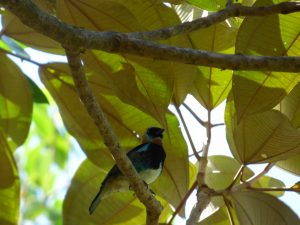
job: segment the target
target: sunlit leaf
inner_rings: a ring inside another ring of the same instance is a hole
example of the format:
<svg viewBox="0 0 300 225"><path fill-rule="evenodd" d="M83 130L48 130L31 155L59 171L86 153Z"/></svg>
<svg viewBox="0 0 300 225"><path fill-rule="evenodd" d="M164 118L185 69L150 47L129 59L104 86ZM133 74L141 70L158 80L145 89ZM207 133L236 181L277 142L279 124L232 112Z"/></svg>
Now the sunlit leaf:
<svg viewBox="0 0 300 225"><path fill-rule="evenodd" d="M214 11L219 10L225 7L225 6L227 2L226 0L200 0L202 1L194 0L187 0L188 3L198 7L202 9L208 10L210 11Z"/></svg>
<svg viewBox="0 0 300 225"><path fill-rule="evenodd" d="M300 194L300 181L298 181L298 182L294 184L291 188L297 193Z"/></svg>
<svg viewBox="0 0 300 225"><path fill-rule="evenodd" d="M296 156L291 157L285 160L279 161L275 164L278 166L283 169L295 174L299 176L300 174L300 155L296 155Z"/></svg>
<svg viewBox="0 0 300 225"><path fill-rule="evenodd" d="M300 83L298 83L288 95L281 101L280 106L280 111L288 117L292 124L295 128L299 128L300 126Z"/></svg>
<svg viewBox="0 0 300 225"><path fill-rule="evenodd" d="M209 110L214 108L224 100L227 96L231 88L232 70L222 70L210 67L198 67L199 73L195 80L194 85L194 89L191 90L196 99L202 104L202 106ZM236 34L235 29L231 28L225 23L221 23L192 33L190 35L194 48L214 52L220 52L228 54L234 54L234 42Z"/></svg>
<svg viewBox="0 0 300 225"><path fill-rule="evenodd" d="M294 13L286 16L278 15L273 15L262 17L247 17L243 22L239 30L236 43L236 52L239 54L262 55L282 56L287 55L299 56L299 51L298 51L300 44L299 40L300 28L300 24L293 22L300 19L300 15ZM271 109L281 101L285 95L289 93L292 89L300 80L299 74L274 72L268 71L261 72L257 71L240 71L234 73L233 80L233 92L237 114L238 121L245 116ZM255 5L270 5L274 3L270 0L261 0L256 1Z"/></svg>
<svg viewBox="0 0 300 225"><path fill-rule="evenodd" d="M264 193L258 192L238 192L232 195L232 201L236 210L237 216L239 220L240 224L247 225L253 225L251 224L260 225L284 225L299 224L299 219L297 215L287 206L276 198L270 195Z"/></svg>
<svg viewBox="0 0 300 225"><path fill-rule="evenodd" d="M60 44L46 36L41 34L26 26L16 17L10 13L5 15L1 18L3 30L1 32L9 37L21 42L33 48L52 53L61 54L65 53L64 52Z"/></svg>
<svg viewBox="0 0 300 225"><path fill-rule="evenodd" d="M215 213L208 217L196 224L201 225L231 225L227 211L225 206L216 211ZM238 221L235 221L235 224L237 225L239 224Z"/></svg>
<svg viewBox="0 0 300 225"><path fill-rule="evenodd" d="M151 0L145 1L135 1L134 3L126 1L98 1L90 0L85 2L77 1L59 1L57 15L63 20L80 27L86 27L93 30L114 30L124 32L131 32L158 28L177 24L180 22L178 17L175 12L162 3L153 4ZM136 92L137 96L141 96L140 92L145 96L147 100L144 104L150 102L157 114L155 118L165 125L163 118L169 104L173 96L174 104L180 105L183 101L188 93L196 74L196 67L194 66L145 58L122 54L122 57L116 56L127 63L131 63L133 76L129 79L134 79L139 89L138 93L135 88L131 92ZM103 64L103 61L109 62L109 60L103 58L103 53L93 50L94 58L90 57L85 58L86 63L90 68L94 67L94 71L98 71L99 75L105 74L109 76L111 72L108 67ZM179 35L165 42L168 44L186 47L191 47L191 43L186 35ZM130 103L128 98L127 101L130 104L137 105L137 100ZM142 111L146 110L143 104L139 104ZM113 61L114 55L108 55ZM125 91L130 88L123 87ZM190 79L185 79L187 75ZM121 92L116 92L119 96ZM76 13L76 17L72 16ZM162 19L161 15L164 15Z"/></svg>
<svg viewBox="0 0 300 225"><path fill-rule="evenodd" d="M251 186L259 188L281 188L285 187L285 185L282 181L272 177L268 176L263 176L258 180L251 184ZM279 197L283 195L285 193L282 191L276 191L270 192L270 191L266 193L276 196L274 197Z"/></svg>
<svg viewBox="0 0 300 225"><path fill-rule="evenodd" d="M295 129L284 115L279 112L274 110L246 117L237 124L237 120L232 100L229 100L226 107L225 118L227 139L232 153L235 157L237 159L245 164L261 162L271 162L283 159L299 154L300 148L300 131Z"/></svg>
<svg viewBox="0 0 300 225"><path fill-rule="evenodd" d="M0 224L7 225L17 225L19 220L20 188L20 184L18 176L18 172L16 167L16 163L14 159L12 154L13 150L10 147L6 140L5 134L4 136L2 132L0 132L0 171L2 171L0 174Z"/></svg>
<svg viewBox="0 0 300 225"><path fill-rule="evenodd" d="M133 194L133 192L123 192L114 194L103 200L92 215L88 215L88 209L92 200L98 191L101 183L109 168L104 166L97 167L86 159L80 166L73 179L64 202L63 209L63 221L64 225L73 224L75 223L79 225L82 224L113 224L117 223L128 224L144 224L146 216L145 213L145 208ZM165 201L160 200L164 207L164 211L168 211L170 214L170 209Z"/></svg>
<svg viewBox="0 0 300 225"><path fill-rule="evenodd" d="M0 71L0 109L1 107L0 116L0 127L4 134L6 135L8 143L16 146L20 146L26 139L31 121L32 105L32 94L28 82L26 78L18 67L8 58L4 54L0 54L0 62L1 66Z"/></svg>
<svg viewBox="0 0 300 225"><path fill-rule="evenodd" d="M232 158L225 156L221 156L215 155L217 156L209 156L208 161L206 173L206 184L210 187L216 190L221 190L227 188L233 181L233 179L238 171L240 169L241 165L239 162ZM247 179L254 175L254 174L250 169L246 167L244 170L243 179Z"/></svg>

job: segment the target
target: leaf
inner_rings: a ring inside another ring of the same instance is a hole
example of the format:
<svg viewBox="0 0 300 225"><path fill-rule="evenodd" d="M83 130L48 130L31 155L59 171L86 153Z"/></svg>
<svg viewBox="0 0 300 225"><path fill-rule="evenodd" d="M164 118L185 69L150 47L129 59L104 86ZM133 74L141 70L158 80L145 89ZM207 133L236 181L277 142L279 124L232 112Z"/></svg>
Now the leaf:
<svg viewBox="0 0 300 225"><path fill-rule="evenodd" d="M32 79L26 76L27 79L31 88L33 97L33 101L36 103L47 103L47 104L49 103L47 99L47 98L43 92Z"/></svg>
<svg viewBox="0 0 300 225"><path fill-rule="evenodd" d="M285 187L285 185L282 181L272 177L268 176L263 176L258 180L251 184L251 186L259 188L281 188ZM279 197L283 195L285 193L282 191L275 191L273 192L267 192L267 193L272 195L276 197Z"/></svg>
<svg viewBox="0 0 300 225"><path fill-rule="evenodd" d="M299 154L300 148L300 131L293 128L288 120L284 115L277 111L273 110L262 113L249 116L241 120L239 124L237 124L237 118L236 118L232 100L229 99L227 103L225 114L226 133L228 142L233 156L244 164L268 162L271 162L284 159Z"/></svg>
<svg viewBox="0 0 300 225"><path fill-rule="evenodd" d="M292 21L298 21L300 18L299 14L289 14L288 16L276 15L271 15L263 17L246 17L243 22L239 30L236 43L236 53L240 54L255 55L260 55L283 56L288 55L299 56L299 42L298 42L300 31L300 24ZM238 121L239 122L242 117L269 110L278 104L293 88L300 80L299 74L287 73L282 73L267 71L262 72L256 71L239 71L234 73L233 80L233 92ZM274 3L270 0L260 0L255 3L256 6L261 5L271 5Z"/></svg>
<svg viewBox="0 0 300 225"><path fill-rule="evenodd" d="M232 158L225 156L217 155L215 156L209 156L208 158L208 162L206 172L206 179L205 181L208 186L216 190L222 190L227 188L232 182L236 174L241 166L239 162ZM244 179L247 179L254 175L254 174L250 169L246 167L244 170Z"/></svg>
<svg viewBox="0 0 300 225"><path fill-rule="evenodd" d="M16 40L25 44L33 48L44 51L56 54L63 54L64 52L60 44L57 42L42 34L41 34L26 26L15 16L10 13L7 14L1 17L2 27L3 27L2 32L5 35Z"/></svg>
<svg viewBox="0 0 300 225"><path fill-rule="evenodd" d="M219 10L225 7L225 6L227 2L226 0L200 0L202 1L194 0L187 0L188 3L198 7L202 9L208 10L210 11L214 11Z"/></svg>
<svg viewBox="0 0 300 225"><path fill-rule="evenodd" d="M280 111L288 117L292 124L295 128L299 128L300 126L300 83L298 83L288 95L281 101L280 106Z"/></svg>
<svg viewBox="0 0 300 225"><path fill-rule="evenodd" d="M298 181L298 182L294 184L291 188L297 193L300 194L300 181Z"/></svg>
<svg viewBox="0 0 300 225"><path fill-rule="evenodd" d="M296 156L291 157L285 160L279 161L276 164L276 165L285 170L295 174L299 176L300 174L300 155L296 155Z"/></svg>
<svg viewBox="0 0 300 225"><path fill-rule="evenodd" d="M57 16L63 20L80 27L86 27L93 30L114 30L122 32L130 32L155 29L180 23L179 18L173 10L161 3L153 4L151 0L145 1L138 0L134 2L122 1L100 1L90 0L85 2L77 1L59 1ZM175 104L180 105L187 95L196 75L196 67L194 66L171 62L149 59L123 54L120 56L115 56L128 64L129 62L133 66L136 83L139 88L139 92L133 89L140 97L140 92L149 100L159 117L159 122L165 125L163 119L163 115L167 110L168 106L173 96ZM106 68L96 69L103 66L103 61L110 62L102 57L103 53L97 51L93 51L94 59L90 57L85 59L85 64L95 71L99 71L99 74L104 73L109 76L111 72ZM168 44L186 47L191 47L191 43L186 35L179 35L165 42ZM144 104L138 104L141 110L145 110ZM114 54L105 54L114 60ZM132 103L135 107L137 102ZM92 62L86 61L92 59ZM189 79L185 78L189 75ZM76 14L76 17L72 16Z"/></svg>
<svg viewBox="0 0 300 225"><path fill-rule="evenodd" d="M0 125L1 129L6 137L9 144L14 146L12 147L20 146L26 139L31 121L32 105L32 94L28 83L25 76L17 66L9 59L4 55L0 53L0 63L2 66L0 70L0 109L1 107L0 116Z"/></svg>
<svg viewBox="0 0 300 225"><path fill-rule="evenodd" d="M227 96L231 88L232 72L231 70L222 70L210 67L198 67L198 75L195 80L193 85L194 87L191 91L193 95L201 104L204 107L208 110L211 110L221 103ZM233 54L234 50L234 42L236 34L236 30L228 26L225 22L215 25L211 26L208 28L198 30L200 31L192 32L190 35L194 48L214 52L220 52L228 54Z"/></svg>
<svg viewBox="0 0 300 225"><path fill-rule="evenodd" d="M75 223L79 225L84 224L110 224L121 223L125 225L128 224L144 224L146 216L144 206L134 196L132 192L123 193L117 193L110 196L102 201L96 210L92 215L88 215L88 208L92 200L98 191L102 180L110 167L100 166L96 166L86 159L81 165L74 176L63 205L63 224L66 225ZM164 207L163 215L164 214L170 215L171 210L168 206L166 202L161 200ZM164 217L162 222L167 218Z"/></svg>
<svg viewBox="0 0 300 225"><path fill-rule="evenodd" d="M2 41L6 44L8 48L5 47L6 50L10 50L20 56L27 59L30 59L30 55L28 55L28 54L20 44L11 38L5 35L1 35L1 37Z"/></svg>
<svg viewBox="0 0 300 225"><path fill-rule="evenodd" d="M251 224L260 225L292 225L290 224L299 225L299 218L291 209L276 198L270 195L264 193L256 192L238 192L232 195L232 201L238 217L240 224L247 225L253 225Z"/></svg>
<svg viewBox="0 0 300 225"><path fill-rule="evenodd" d="M137 80L140 75L137 70L132 65L128 63L121 57L117 55L105 53L100 51L94 51L92 52L87 52L84 57L87 68L92 70L94 74L93 79L93 84L97 85L97 89L101 92L107 94L115 94L119 99L128 104L130 104L138 108L142 111L150 115L164 126L166 125L165 116L170 99L170 95L168 98L168 102L165 101L167 93L163 90L157 90L166 85L164 83L160 84L159 80L153 80L154 85L146 89L145 86L139 85ZM155 97L154 95L148 93L155 93Z"/></svg>
<svg viewBox="0 0 300 225"><path fill-rule="evenodd" d="M20 184L17 170L15 161L12 154L14 150L10 148L9 144L7 143L5 135L0 131L0 171L2 171L0 174L0 224L7 225L17 225L19 220L19 214L20 188Z"/></svg>
<svg viewBox="0 0 300 225"><path fill-rule="evenodd" d="M206 218L198 223L196 224L201 225L231 225L226 208L225 206L219 209L214 213L210 216ZM240 224L236 220L234 224L236 225Z"/></svg>
<svg viewBox="0 0 300 225"><path fill-rule="evenodd" d="M104 144L102 136L99 133L97 128L80 101L74 87L68 70L65 64L48 64L48 69L46 66L40 69L41 80L45 85L58 105L62 117L68 131L75 137L90 160L97 165L102 166L112 165L113 161L110 153ZM180 130L178 121L176 117L168 113L166 117L167 126L164 138L164 145L167 155L164 172L160 179L163 187L168 187L168 192L154 185L155 192L162 195L166 199L176 208L187 191L189 186L189 166L187 154L187 147ZM148 127L153 126L160 126L156 121L146 114L136 108L122 102L117 97L110 95L102 95L97 90L97 83L93 82L93 76L89 76L89 81L100 104L118 137L123 149L130 150L140 142L136 135L141 136Z"/></svg>

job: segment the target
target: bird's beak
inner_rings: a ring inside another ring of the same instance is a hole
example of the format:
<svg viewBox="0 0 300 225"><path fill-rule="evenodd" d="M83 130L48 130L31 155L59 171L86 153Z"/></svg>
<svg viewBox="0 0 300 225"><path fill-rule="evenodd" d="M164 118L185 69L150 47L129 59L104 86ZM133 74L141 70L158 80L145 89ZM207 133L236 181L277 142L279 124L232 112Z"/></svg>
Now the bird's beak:
<svg viewBox="0 0 300 225"><path fill-rule="evenodd" d="M159 134L160 135L162 135L165 130L164 129L160 129Z"/></svg>

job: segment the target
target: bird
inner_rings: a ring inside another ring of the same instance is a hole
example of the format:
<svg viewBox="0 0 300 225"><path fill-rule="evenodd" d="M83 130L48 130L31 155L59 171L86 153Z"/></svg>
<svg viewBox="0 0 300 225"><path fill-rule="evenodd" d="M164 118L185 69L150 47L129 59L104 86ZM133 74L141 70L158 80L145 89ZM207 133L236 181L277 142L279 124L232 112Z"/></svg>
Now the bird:
<svg viewBox="0 0 300 225"><path fill-rule="evenodd" d="M162 143L164 129L157 127L149 127L146 131L142 138L142 143L131 150L126 154L139 174L141 178L147 186L156 180L162 172L166 155ZM128 180L122 173L116 165L114 165L103 180L98 192L92 201L89 208L89 214L92 214L103 199L116 192L122 192L130 190L130 186Z"/></svg>

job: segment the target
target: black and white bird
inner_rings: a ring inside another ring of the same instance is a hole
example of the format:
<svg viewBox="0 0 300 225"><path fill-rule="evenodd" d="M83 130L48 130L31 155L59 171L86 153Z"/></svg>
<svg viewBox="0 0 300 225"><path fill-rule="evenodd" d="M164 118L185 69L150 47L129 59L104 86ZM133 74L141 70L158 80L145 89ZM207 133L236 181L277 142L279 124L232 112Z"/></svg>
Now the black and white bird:
<svg viewBox="0 0 300 225"><path fill-rule="evenodd" d="M149 184L153 182L158 178L161 173L163 168L166 155L162 145L162 141L164 129L156 127L150 127L143 136L142 143L127 153L128 157L139 174L146 184ZM116 192L128 191L130 186L128 181L126 177L124 176L115 164L104 179L101 185L100 189L95 197L92 202L89 208L89 213L92 214L101 201L103 199L113 193Z"/></svg>

